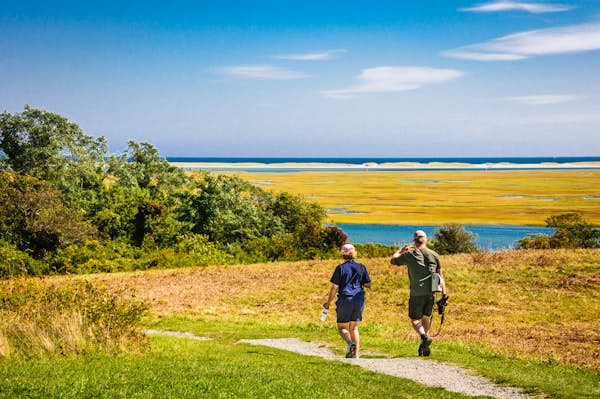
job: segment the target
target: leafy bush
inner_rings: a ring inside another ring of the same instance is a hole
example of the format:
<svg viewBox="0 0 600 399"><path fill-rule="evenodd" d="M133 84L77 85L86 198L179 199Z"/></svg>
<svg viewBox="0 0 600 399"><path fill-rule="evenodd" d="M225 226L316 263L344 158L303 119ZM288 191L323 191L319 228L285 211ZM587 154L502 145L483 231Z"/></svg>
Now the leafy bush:
<svg viewBox="0 0 600 399"><path fill-rule="evenodd" d="M348 236L343 230L336 226L326 226L322 231L322 241L326 247L340 248L347 242Z"/></svg>
<svg viewBox="0 0 600 399"><path fill-rule="evenodd" d="M596 248L600 247L600 228L590 223L584 219L580 213L573 212L552 216L546 219L546 226L557 229L552 236L544 235L531 235L518 241L518 247L524 249L572 248Z"/></svg>
<svg viewBox="0 0 600 399"><path fill-rule="evenodd" d="M148 309L148 305L136 299L133 295L127 296L122 293L118 295L96 288L87 282L78 282L67 286L59 287L29 280L14 280L0 285L0 316L9 322L0 325L0 357L8 357L25 359L85 353L93 351L113 352L123 350L137 350L145 344L145 339L135 326Z"/></svg>
<svg viewBox="0 0 600 399"><path fill-rule="evenodd" d="M354 244L357 251L358 256L361 258L372 258L387 257L391 257L397 249L396 247L386 245L371 243L365 244Z"/></svg>
<svg viewBox="0 0 600 399"><path fill-rule="evenodd" d="M0 278L5 278L32 275L38 275L47 273L47 268L43 262L32 258L29 254L18 249L15 245L2 240L0 240Z"/></svg>
<svg viewBox="0 0 600 399"><path fill-rule="evenodd" d="M475 235L465 230L463 226L459 224L446 224L437 229L434 233L434 238L431 242L432 248L441 255L447 254L464 253L471 253L477 250Z"/></svg>
<svg viewBox="0 0 600 399"><path fill-rule="evenodd" d="M548 235L542 234L532 234L523 238L518 241L517 248L524 249L547 249L551 248L551 239Z"/></svg>
<svg viewBox="0 0 600 399"><path fill-rule="evenodd" d="M51 252L74 243L79 243L89 238L95 233L91 225L83 220L76 211L66 207L62 200L60 192L53 188L47 183L32 177L12 172L0 172L0 237L10 241L22 250L31 250L34 256L40 258L47 252Z"/></svg>
<svg viewBox="0 0 600 399"><path fill-rule="evenodd" d="M585 220L580 213L573 212L549 217L546 221L547 227L556 228L556 231L550 239L552 248L596 248L600 246L600 229L594 225Z"/></svg>
<svg viewBox="0 0 600 399"><path fill-rule="evenodd" d="M234 262L234 256L219 249L215 243L209 241L208 237L204 235L194 234L189 234L179 237L178 242L174 245L174 249L177 254L184 254L188 256L192 265L197 266L225 264L230 264Z"/></svg>
<svg viewBox="0 0 600 399"><path fill-rule="evenodd" d="M75 274L143 270L154 268L171 268L223 264L230 264L234 262L233 256L221 250L205 236L190 234L183 237L171 248L156 249L152 250L139 248L122 242L112 241L104 243L97 241L89 241L82 245L73 245L59 251L49 259L50 268L54 274Z"/></svg>

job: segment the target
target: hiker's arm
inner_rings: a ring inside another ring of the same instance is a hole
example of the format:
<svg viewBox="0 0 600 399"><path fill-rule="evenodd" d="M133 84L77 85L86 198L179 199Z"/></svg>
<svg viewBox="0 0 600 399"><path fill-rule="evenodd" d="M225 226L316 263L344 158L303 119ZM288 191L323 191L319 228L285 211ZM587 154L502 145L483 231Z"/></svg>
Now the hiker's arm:
<svg viewBox="0 0 600 399"><path fill-rule="evenodd" d="M400 266L400 265L404 265L406 264L402 256L404 254L408 252L414 248L406 245L400 249L393 254L391 259L390 260L390 264Z"/></svg>
<svg viewBox="0 0 600 399"><path fill-rule="evenodd" d="M325 309L329 309L330 304L333 300L338 290L338 285L334 284L332 284L330 289L329 292L327 301L323 304L323 306Z"/></svg>
<svg viewBox="0 0 600 399"><path fill-rule="evenodd" d="M371 288L371 279L367 269L364 266L364 271L362 277L362 282L361 280L362 286L362 287Z"/></svg>

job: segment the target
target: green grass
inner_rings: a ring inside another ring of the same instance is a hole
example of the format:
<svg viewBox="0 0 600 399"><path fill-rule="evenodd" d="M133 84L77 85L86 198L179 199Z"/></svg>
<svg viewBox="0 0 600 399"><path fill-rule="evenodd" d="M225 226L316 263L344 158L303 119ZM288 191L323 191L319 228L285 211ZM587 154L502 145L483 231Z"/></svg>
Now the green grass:
<svg viewBox="0 0 600 399"><path fill-rule="evenodd" d="M38 283L61 285L79 279L87 279L95 286L105 286L109 292L136 291L136 297L151 304L150 314L142 323L147 327L191 332L216 339L209 343L169 338L152 338L153 351L137 355L56 357L52 360L0 361L0 396L11 397L250 397L323 397L340 397L346 389L355 389L363 397L408 397L415 392L440 397L445 391L426 389L400 379L376 375L355 367L270 349L235 344L239 339L296 337L329 345L340 355L344 348L331 319L322 324L318 319L332 270L339 261L329 260L147 271L143 272L45 278ZM544 394L552 398L600 398L600 320L596 317L600 304L599 281L600 250L542 250L537 251L512 251L441 257L451 295L446 324L440 337L435 340L431 359L454 363L476 371L494 381L524 388L527 392ZM417 339L406 316L408 281L405 269L390 266L387 259L364 259L374 283L367 295L367 306L361 332L363 349L398 356L416 356ZM333 377L339 373L342 384Z"/></svg>
<svg viewBox="0 0 600 399"><path fill-rule="evenodd" d="M432 359L456 364L473 370L497 383L521 387L525 392L533 394L544 394L552 398L600 398L600 373L575 366L562 365L551 359L544 361L513 359L491 351L482 349L476 346L443 341L434 341ZM257 322L230 323L207 321L201 319L193 320L181 317L173 317L154 323L152 328L157 328L192 332L202 336L210 336L223 342L233 343L240 339L298 337L305 340L326 343L339 354L343 353L344 346L334 327L334 323L273 324ZM417 340L386 339L387 329L384 325L370 324L361 329L362 346L364 350L404 357L415 357Z"/></svg>
<svg viewBox="0 0 600 399"><path fill-rule="evenodd" d="M167 337L155 337L152 352L144 355L136 356L66 358L53 361L37 361L2 363L0 370L0 397L55 398L184 398L198 397L221 398L366 398L464 398L465 396L448 392L438 388L425 388L414 382L371 372L346 364L292 354L274 349L232 343L228 341L201 342Z"/></svg>

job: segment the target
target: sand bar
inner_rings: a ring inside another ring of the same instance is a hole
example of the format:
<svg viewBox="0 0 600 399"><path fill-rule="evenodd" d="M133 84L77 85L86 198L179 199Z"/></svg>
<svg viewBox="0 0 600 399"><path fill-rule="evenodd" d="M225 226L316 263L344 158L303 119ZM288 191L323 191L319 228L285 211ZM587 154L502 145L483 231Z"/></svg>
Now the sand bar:
<svg viewBox="0 0 600 399"><path fill-rule="evenodd" d="M186 169L229 169L233 170L272 169L331 169L366 170L370 169L379 170L399 169L416 170L439 169L473 169L471 170L505 169L600 169L600 162L582 162L560 163L551 162L539 163L531 163L523 164L503 162L497 163L486 163L476 164L453 162L446 163L442 162L435 162L423 163L415 162L379 163L371 162L360 164L334 163L295 163L291 162L283 163L264 163L242 162L235 163L213 162L170 162L171 165Z"/></svg>

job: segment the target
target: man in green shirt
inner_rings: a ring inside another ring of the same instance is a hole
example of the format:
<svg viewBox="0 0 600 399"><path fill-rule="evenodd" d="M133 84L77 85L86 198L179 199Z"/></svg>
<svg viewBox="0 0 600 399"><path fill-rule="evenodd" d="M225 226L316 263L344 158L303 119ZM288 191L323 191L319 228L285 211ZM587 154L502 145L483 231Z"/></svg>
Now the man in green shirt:
<svg viewBox="0 0 600 399"><path fill-rule="evenodd" d="M438 254L426 247L427 237L424 231L418 229L414 234L414 246L406 246L394 253L390 261L391 264L399 266L404 265L408 267L408 275L410 282L409 315L412 325L415 330L421 337L421 342L418 352L419 356L429 356L432 340L428 335L430 328L430 319L435 300L432 290L432 276L434 272L441 275L442 269ZM443 289L443 294L445 294L445 283Z"/></svg>

